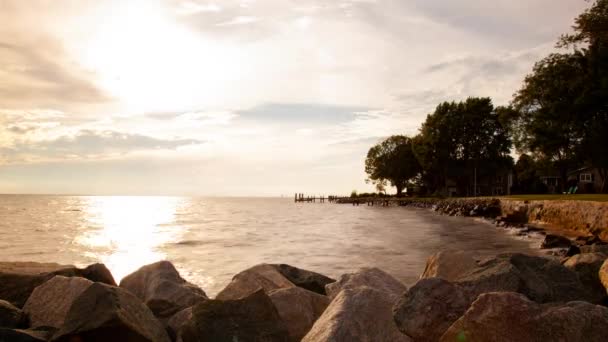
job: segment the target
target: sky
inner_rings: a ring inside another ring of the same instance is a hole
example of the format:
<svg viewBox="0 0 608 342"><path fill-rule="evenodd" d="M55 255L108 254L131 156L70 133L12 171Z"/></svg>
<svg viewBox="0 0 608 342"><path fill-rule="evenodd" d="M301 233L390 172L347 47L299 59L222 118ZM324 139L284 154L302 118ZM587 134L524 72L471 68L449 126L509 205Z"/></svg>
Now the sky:
<svg viewBox="0 0 608 342"><path fill-rule="evenodd" d="M365 181L364 162L368 148L392 134L415 135L424 119L442 101L463 100L470 96L490 96L496 105L507 104L535 63L553 50L559 35L570 31L575 17L591 4L582 0L232 0L211 1L183 0L27 0L0 0L0 193L30 193L124 195L289 196L297 192L328 195L373 190Z"/></svg>

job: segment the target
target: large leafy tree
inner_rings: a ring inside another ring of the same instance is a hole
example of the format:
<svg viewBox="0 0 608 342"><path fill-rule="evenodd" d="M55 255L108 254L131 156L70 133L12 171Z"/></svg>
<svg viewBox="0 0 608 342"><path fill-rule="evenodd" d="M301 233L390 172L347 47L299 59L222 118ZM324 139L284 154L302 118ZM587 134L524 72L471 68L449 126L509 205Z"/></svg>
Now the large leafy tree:
<svg viewBox="0 0 608 342"><path fill-rule="evenodd" d="M365 170L368 175L368 179L374 183L381 185L388 181L393 186L397 188L397 195L401 195L408 181L416 177L421 171L418 161L414 155L412 149L412 143L410 138L402 135L396 135L388 138L371 148L368 153L365 163Z"/></svg>
<svg viewBox="0 0 608 342"><path fill-rule="evenodd" d="M566 184L567 170L583 162L599 168L605 185L608 172L608 79L608 0L598 0L575 20L574 33L562 36L557 46L568 50L548 56L536 64L531 74L527 76L521 89L514 97L513 106L520 114L512 123L516 146L520 152L530 152L550 162L561 171L562 185Z"/></svg>
<svg viewBox="0 0 608 342"><path fill-rule="evenodd" d="M512 160L509 156L511 142L506 127L502 124L501 115L503 111L495 109L490 98L469 98L463 102L445 102L437 106L435 112L428 115L420 130L420 134L414 138L414 151L424 170L423 179L431 191L440 191L444 189L448 178L456 181L460 188L459 192L465 194L473 192L472 185L477 177L492 175L499 169L512 165Z"/></svg>

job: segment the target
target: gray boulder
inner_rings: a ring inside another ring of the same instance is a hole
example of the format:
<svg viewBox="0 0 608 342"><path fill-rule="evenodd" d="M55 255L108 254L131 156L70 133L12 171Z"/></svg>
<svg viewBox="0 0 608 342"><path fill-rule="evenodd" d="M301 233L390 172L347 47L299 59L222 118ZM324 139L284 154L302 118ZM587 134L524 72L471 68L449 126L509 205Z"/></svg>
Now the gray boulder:
<svg viewBox="0 0 608 342"><path fill-rule="evenodd" d="M147 305L158 318L162 320L167 320L176 313L184 309L192 306L202 300L208 299L203 290L183 279L172 263L165 261L161 261L148 265L144 266L122 279L120 283L120 287L126 289L132 293Z"/></svg>
<svg viewBox="0 0 608 342"><path fill-rule="evenodd" d="M0 327L11 328L17 328L21 327L24 322L24 316L21 310L17 308L10 303L4 300L0 300Z"/></svg>
<svg viewBox="0 0 608 342"><path fill-rule="evenodd" d="M273 290L283 288L294 287L295 285L279 272L277 268L272 265L266 264L260 264L243 271L234 276L231 281L216 297L216 299L223 300L232 300L247 297L261 288L267 293Z"/></svg>
<svg viewBox="0 0 608 342"><path fill-rule="evenodd" d="M326 285L326 291L329 298L332 299L336 297L341 290L348 289L353 289L359 287L366 286L385 293L392 297L395 302L407 289L402 283L387 273L377 268L363 268L357 272L342 275L338 281Z"/></svg>
<svg viewBox="0 0 608 342"><path fill-rule="evenodd" d="M596 342L605 341L608 334L608 308L584 302L571 302L563 304L554 303L541 305L530 300L521 294L505 292L482 294L472 305L461 318L456 321L439 340L444 342L463 341L493 341L497 342L518 341L528 341L535 342L554 341L573 342L577 341Z"/></svg>
<svg viewBox="0 0 608 342"><path fill-rule="evenodd" d="M472 253L465 251L441 251L434 254L427 259L426 267L420 278L441 278L450 281L454 281L463 274L477 267L477 262Z"/></svg>
<svg viewBox="0 0 608 342"><path fill-rule="evenodd" d="M93 281L102 282L111 285L115 285L115 282L108 270L101 264L96 264L83 269L68 265L62 265L53 263L13 262L0 262L0 299L4 299L21 308L35 288L57 275L61 275L67 277L80 277L89 278Z"/></svg>
<svg viewBox="0 0 608 342"><path fill-rule="evenodd" d="M70 341L81 340L85 341L144 342L166 342L170 341L166 331L147 306L140 302L140 300L128 291L121 288L98 283L93 283L73 302L65 318L63 326L53 336L52 341Z"/></svg>
<svg viewBox="0 0 608 342"><path fill-rule="evenodd" d="M292 341L300 341L312 327L315 322L322 314L330 303L329 298L325 296L305 289L300 287L292 287L270 291L269 295L280 316L286 324Z"/></svg>
<svg viewBox="0 0 608 342"><path fill-rule="evenodd" d="M460 286L439 278L427 278L419 281L405 293L403 297L394 305L394 321L401 332L411 337L416 341L437 341L450 326L455 321L466 311L471 302L469 294Z"/></svg>
<svg viewBox="0 0 608 342"><path fill-rule="evenodd" d="M200 303L193 307L191 320L182 326L180 331L182 342L232 342L236 341L243 342L255 341L274 342L285 342L290 341L288 330L272 302L263 290L259 290L248 296L237 300L208 300Z"/></svg>
<svg viewBox="0 0 608 342"><path fill-rule="evenodd" d="M591 301L594 303L602 303L606 297L606 291L599 278L599 272L602 265L608 257L602 253L587 253L583 254L579 254L571 257L563 263L563 265L578 274L579 278L584 286L589 290L592 296Z"/></svg>
<svg viewBox="0 0 608 342"><path fill-rule="evenodd" d="M306 342L344 342L355 341L382 342L386 341L399 342L410 342L410 338L399 331L393 320L391 310L393 303L393 297L384 291L380 291L364 286L352 288L345 288L336 296L320 318L316 322L308 333L301 341Z"/></svg>
<svg viewBox="0 0 608 342"><path fill-rule="evenodd" d="M278 264L274 265L280 273L292 283L297 286L322 295L326 295L325 286L336 281L336 280L315 272L301 269L285 264Z"/></svg>
<svg viewBox="0 0 608 342"><path fill-rule="evenodd" d="M56 276L43 284L37 287L32 293L25 304L23 310L29 316L29 322L31 327L53 327L59 329L63 324L66 316L72 304L87 288L93 284L90 280L78 277L72 277Z"/></svg>

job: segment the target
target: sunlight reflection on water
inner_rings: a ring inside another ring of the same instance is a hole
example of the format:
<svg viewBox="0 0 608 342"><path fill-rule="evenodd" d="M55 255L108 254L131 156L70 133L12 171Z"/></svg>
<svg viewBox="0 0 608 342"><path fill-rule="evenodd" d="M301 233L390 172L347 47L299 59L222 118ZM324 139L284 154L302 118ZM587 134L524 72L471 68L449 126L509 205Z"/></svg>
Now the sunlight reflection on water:
<svg viewBox="0 0 608 342"><path fill-rule="evenodd" d="M179 226L173 225L176 209L181 203L180 198L162 197L112 197L88 197L84 210L88 228L75 238L76 243L84 245L88 251L88 256L105 263L111 270L117 281L143 265L167 258L165 253L159 247L166 243L178 241L182 232Z"/></svg>

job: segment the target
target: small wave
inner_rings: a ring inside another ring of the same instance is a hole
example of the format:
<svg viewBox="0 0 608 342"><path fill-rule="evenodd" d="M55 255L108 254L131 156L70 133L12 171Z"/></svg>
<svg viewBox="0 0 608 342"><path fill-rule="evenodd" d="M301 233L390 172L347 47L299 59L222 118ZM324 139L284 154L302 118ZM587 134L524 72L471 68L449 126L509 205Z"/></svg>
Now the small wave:
<svg viewBox="0 0 608 342"><path fill-rule="evenodd" d="M197 246L205 244L205 242L200 240L183 240L181 241L170 243L170 245L181 246Z"/></svg>

